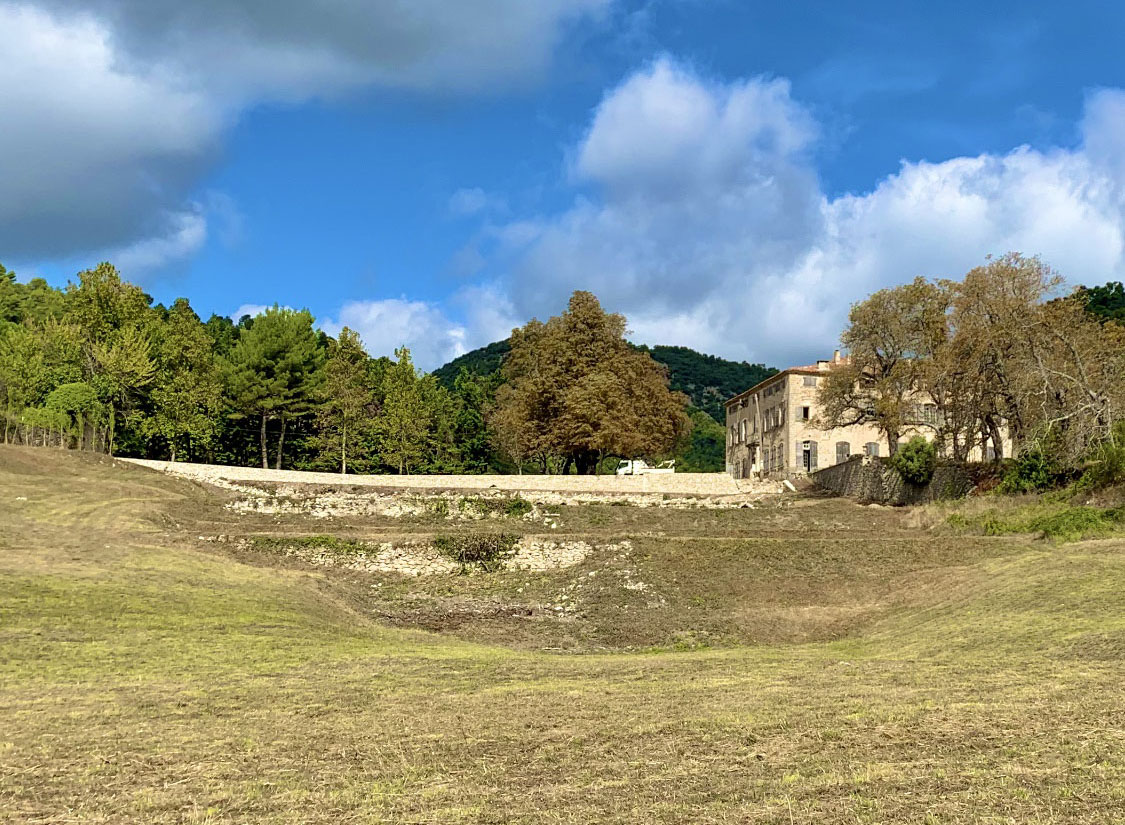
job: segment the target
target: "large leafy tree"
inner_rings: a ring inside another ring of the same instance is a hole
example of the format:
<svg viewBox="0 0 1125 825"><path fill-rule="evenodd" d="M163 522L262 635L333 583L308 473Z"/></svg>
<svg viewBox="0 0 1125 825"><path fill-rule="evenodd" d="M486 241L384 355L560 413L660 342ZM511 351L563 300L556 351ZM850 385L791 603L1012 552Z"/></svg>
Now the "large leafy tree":
<svg viewBox="0 0 1125 825"><path fill-rule="evenodd" d="M893 454L904 431L917 423L918 392L923 383L928 362L947 339L946 317L950 299L946 288L917 277L913 282L897 287L881 290L853 306L849 315L849 325L840 338L849 353L848 360L830 370L820 385L819 398L822 409L819 424L825 428L871 423L883 433Z"/></svg>
<svg viewBox="0 0 1125 825"><path fill-rule="evenodd" d="M4 408L4 443L8 443L12 425L19 421L18 416L25 408L34 403L42 392L45 374L44 358L41 343L32 329L23 325L9 324L0 331L0 389L3 393Z"/></svg>
<svg viewBox="0 0 1125 825"><path fill-rule="evenodd" d="M309 412L312 408L319 369L324 358L319 338L313 327L313 316L306 310L294 310L276 305L254 319L252 324L244 328L226 360L225 370L230 401L234 409L233 417L238 420L258 419L262 467L268 467L268 423L272 420L280 420L275 467L281 468L287 422Z"/></svg>
<svg viewBox="0 0 1125 825"><path fill-rule="evenodd" d="M493 458L492 434L486 419L487 412L493 403L500 375L482 376L463 368L454 379L453 399L455 408L453 439L456 445L463 471L474 473L486 472Z"/></svg>
<svg viewBox="0 0 1125 825"><path fill-rule="evenodd" d="M375 387L375 376L372 364L357 334L348 327L344 327L336 340L330 343L320 388L321 403L317 413L322 453L338 460L341 474L348 473L349 457L354 462L368 459L371 426L377 410Z"/></svg>
<svg viewBox="0 0 1125 825"><path fill-rule="evenodd" d="M166 443L173 463L184 448L208 446L216 435L222 404L222 379L211 337L185 298L174 302L161 329L161 339L158 351L159 368L151 396L153 411L146 426L150 435L161 437Z"/></svg>
<svg viewBox="0 0 1125 825"><path fill-rule="evenodd" d="M47 396L45 407L64 416L69 425L69 429L75 440L76 447L81 450L89 443L96 444L98 427L104 417L104 409L93 387L84 382L74 382L59 385ZM87 443L87 434L91 429L93 437Z"/></svg>
<svg viewBox="0 0 1125 825"><path fill-rule="evenodd" d="M139 288L122 280L116 268L107 262L79 274L79 282L68 286L66 293L66 312L68 320L80 329L83 337L87 377L107 407L108 419L108 451L113 454L119 414L128 416L143 389L149 385L155 376L156 366L153 356L152 332L156 319L150 308L151 299Z"/></svg>
<svg viewBox="0 0 1125 825"><path fill-rule="evenodd" d="M625 317L605 312L593 293L575 291L565 312L544 324L534 320L512 334L512 349L502 368L505 383L497 391L494 421L501 446L517 461L536 457L546 469L553 459L564 473L571 465L580 473L593 473L604 456L650 457L669 453L691 427L686 413L687 397L669 390L667 372L645 352L633 349L625 339Z"/></svg>

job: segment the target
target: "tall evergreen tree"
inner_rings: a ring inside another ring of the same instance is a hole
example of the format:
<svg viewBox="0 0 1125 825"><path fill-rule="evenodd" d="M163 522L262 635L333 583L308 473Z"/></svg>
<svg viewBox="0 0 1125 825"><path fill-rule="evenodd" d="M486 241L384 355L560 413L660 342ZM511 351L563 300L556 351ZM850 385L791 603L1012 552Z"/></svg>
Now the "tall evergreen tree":
<svg viewBox="0 0 1125 825"><path fill-rule="evenodd" d="M324 357L313 325L313 316L306 310L297 311L275 305L254 319L253 323L245 327L226 360L227 383L235 419L258 418L262 466L268 468L267 426L270 420L280 420L275 467L281 468L287 422L311 410L318 371Z"/></svg>

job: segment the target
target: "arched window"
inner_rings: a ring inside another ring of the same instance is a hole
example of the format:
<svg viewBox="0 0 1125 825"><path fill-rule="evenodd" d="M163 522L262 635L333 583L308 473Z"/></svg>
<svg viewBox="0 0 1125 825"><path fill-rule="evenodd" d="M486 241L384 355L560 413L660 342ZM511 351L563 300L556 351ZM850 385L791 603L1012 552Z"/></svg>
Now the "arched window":
<svg viewBox="0 0 1125 825"><path fill-rule="evenodd" d="M851 454L850 442L844 441L836 442L836 464L842 463L848 460Z"/></svg>
<svg viewBox="0 0 1125 825"><path fill-rule="evenodd" d="M879 457L879 446L878 442L868 442L865 446L866 455L875 457Z"/></svg>

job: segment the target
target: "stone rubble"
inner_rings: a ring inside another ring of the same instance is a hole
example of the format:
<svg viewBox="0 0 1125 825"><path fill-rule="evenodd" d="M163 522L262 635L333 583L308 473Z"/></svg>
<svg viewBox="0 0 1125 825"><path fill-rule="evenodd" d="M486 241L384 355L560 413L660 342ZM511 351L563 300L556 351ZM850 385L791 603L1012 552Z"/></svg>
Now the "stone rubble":
<svg viewBox="0 0 1125 825"><path fill-rule="evenodd" d="M426 542L411 542L399 544L385 542L371 545L371 552L343 553L324 547L288 547L283 554L317 565L369 572L392 573L413 577L443 575L459 572L459 565ZM592 544L584 541L557 541L525 536L519 542L513 555L503 562L504 570L547 571L573 567L585 561L593 550ZM604 546L607 551L617 552L629 545L627 541Z"/></svg>

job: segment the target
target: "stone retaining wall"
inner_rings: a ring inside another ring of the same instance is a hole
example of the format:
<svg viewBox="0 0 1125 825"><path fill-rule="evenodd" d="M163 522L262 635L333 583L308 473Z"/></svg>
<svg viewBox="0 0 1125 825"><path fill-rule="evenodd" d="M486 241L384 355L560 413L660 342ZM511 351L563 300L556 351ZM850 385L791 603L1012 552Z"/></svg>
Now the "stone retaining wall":
<svg viewBox="0 0 1125 825"><path fill-rule="evenodd" d="M516 492L527 491L620 494L641 493L712 496L771 491L777 488L776 484L748 481L737 481L725 473L680 473L631 476L525 475L354 475L198 464L137 459L119 459L164 472L208 482L261 482L326 485L359 485L395 490L475 490L492 489Z"/></svg>
<svg viewBox="0 0 1125 825"><path fill-rule="evenodd" d="M905 481L886 459L866 456L854 456L849 460L813 473L807 478L820 488L858 500L899 506L925 503L937 500L965 497L974 487L975 482L969 467L963 464L945 463L939 464L930 483L923 486L913 485Z"/></svg>

